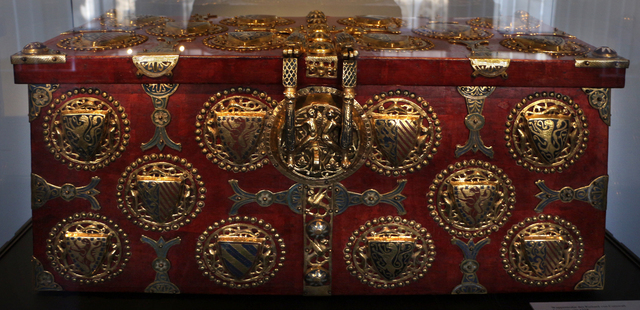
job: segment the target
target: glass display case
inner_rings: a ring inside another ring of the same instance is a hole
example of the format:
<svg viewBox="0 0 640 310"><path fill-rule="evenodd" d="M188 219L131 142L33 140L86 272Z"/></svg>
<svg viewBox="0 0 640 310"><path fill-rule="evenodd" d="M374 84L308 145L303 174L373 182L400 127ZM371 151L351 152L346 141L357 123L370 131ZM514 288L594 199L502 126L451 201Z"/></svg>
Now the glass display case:
<svg viewBox="0 0 640 310"><path fill-rule="evenodd" d="M525 5L502 1L327 1L317 4L295 1L156 1L72 2L72 27L53 38L27 44L10 58L16 83L28 85L28 110L31 138L31 200L38 290L172 293L338 295L465 294L599 290L604 287L604 244L609 174L607 168L612 89L624 87L629 60L616 52L617 47L593 44L556 24L566 7L532 0Z"/></svg>

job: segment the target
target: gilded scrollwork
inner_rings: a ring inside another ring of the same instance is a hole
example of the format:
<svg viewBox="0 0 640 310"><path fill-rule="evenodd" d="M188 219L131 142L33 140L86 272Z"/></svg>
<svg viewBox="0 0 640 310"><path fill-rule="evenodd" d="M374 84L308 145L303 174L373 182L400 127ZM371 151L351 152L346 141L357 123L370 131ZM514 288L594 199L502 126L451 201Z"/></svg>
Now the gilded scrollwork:
<svg viewBox="0 0 640 310"><path fill-rule="evenodd" d="M404 51L421 51L430 50L436 46L431 41L413 36L398 34L374 33L367 33L358 37L357 40L359 47L364 50L371 51L395 51L399 52Z"/></svg>
<svg viewBox="0 0 640 310"><path fill-rule="evenodd" d="M39 260L34 256L33 256L31 260L33 265L34 271L34 289L37 291L62 291L63 289L57 282L56 284L53 274L50 272L45 270L43 266Z"/></svg>
<svg viewBox="0 0 640 310"><path fill-rule="evenodd" d="M197 169L187 161L176 156L160 154L144 155L128 166L120 179L117 186L118 208L125 214L127 218L145 230L165 232L171 230L176 230L189 223L203 210L206 189Z"/></svg>
<svg viewBox="0 0 640 310"><path fill-rule="evenodd" d="M134 30L112 29L107 30L87 30L73 31L65 34L73 34L76 36L62 39L56 45L61 48L77 51L90 51L95 52L107 50L118 49L139 45L147 41L148 37L144 35L137 34Z"/></svg>
<svg viewBox="0 0 640 310"><path fill-rule="evenodd" d="M604 175L593 180L589 185L575 189L567 186L562 188L559 190L553 190L547 186L544 180L538 180L535 183L542 192L535 195L535 197L541 200L534 210L539 213L543 211L546 206L551 203L558 200L564 203L568 203L574 200L586 202L598 210L606 211L607 204L608 176Z"/></svg>
<svg viewBox="0 0 640 310"><path fill-rule="evenodd" d="M197 117L196 126L196 140L208 159L222 169L237 172L243 172L252 171L262 167L270 162L266 158L266 149L261 145L266 118L271 112L272 107L276 105L275 101L265 93L249 88L238 87L218 92L207 101Z"/></svg>
<svg viewBox="0 0 640 310"><path fill-rule="evenodd" d="M296 100L291 108L295 108L289 116L288 112L288 106L284 104L278 105L267 121L264 142L270 159L274 166L287 177L300 183L324 185L336 182L345 178L354 173L364 162L371 145L371 125L359 104L354 100L351 126L348 133L344 132L342 119L343 97L342 92L336 89L327 87L309 87L297 91ZM291 148L288 147L288 128L286 124L289 117L292 122L291 130L292 134ZM340 137L349 133L351 138L346 148L341 143Z"/></svg>
<svg viewBox="0 0 640 310"><path fill-rule="evenodd" d="M274 15L260 14L254 14L252 15L242 15L231 18L226 18L221 20L220 23L224 25L236 27L269 27L284 26L289 25L295 23L295 21L287 18L279 17Z"/></svg>
<svg viewBox="0 0 640 310"><path fill-rule="evenodd" d="M302 205L303 224L305 229L304 236L304 286L303 290L305 295L318 296L331 295L332 247L333 222L334 214L335 196L331 187L316 187L304 186L305 196L303 196Z"/></svg>
<svg viewBox="0 0 640 310"><path fill-rule="evenodd" d="M61 198L66 201L70 201L76 198L88 200L93 210L98 210L101 208L99 203L95 196L101 192L95 189L100 181L100 178L96 176L92 178L90 183L84 186L77 187L69 183L58 186L48 183L43 177L32 173L31 176L31 191L32 195L31 200L31 205L33 210L40 208L48 201L55 198Z"/></svg>
<svg viewBox="0 0 640 310"><path fill-rule="evenodd" d="M365 107L368 117L371 121L375 137L372 150L368 156L366 165L376 172L389 176L398 176L417 171L426 166L436 153L442 137L440 123L436 114L431 106L421 97L407 91L397 90L379 94L367 101Z"/></svg>
<svg viewBox="0 0 640 310"><path fill-rule="evenodd" d="M575 285L574 290L603 290L605 285L605 270L606 260L604 254L596 263L593 269L586 271L583 275L582 280Z"/></svg>
<svg viewBox="0 0 640 310"><path fill-rule="evenodd" d="M337 23L348 26L347 31L350 32L375 32L395 34L399 34L403 23L402 19L393 17L376 15L356 15L358 16L339 19Z"/></svg>
<svg viewBox="0 0 640 310"><path fill-rule="evenodd" d="M424 277L434 261L436 252L430 233L416 221L404 219L400 217L387 216L374 219L363 224L350 237L343 252L348 272L362 282L376 288L389 289L405 286Z"/></svg>
<svg viewBox="0 0 640 310"><path fill-rule="evenodd" d="M67 92L51 103L44 119L43 126L44 142L55 159L67 164L70 169L93 171L103 167L116 160L125 150L128 144L130 128L126 113L120 103L107 93L95 88L79 88Z"/></svg>
<svg viewBox="0 0 640 310"><path fill-rule="evenodd" d="M240 52L249 52L264 51L281 48L285 43L285 38L279 34L266 31L240 31L238 32L230 32L223 34L210 37L203 40L204 45L215 49Z"/></svg>
<svg viewBox="0 0 640 310"><path fill-rule="evenodd" d="M29 100L29 120L32 121L38 117L40 110L50 104L53 99L53 93L59 88L59 84L28 84Z"/></svg>
<svg viewBox="0 0 640 310"><path fill-rule="evenodd" d="M47 257L51 262L53 269L67 280L84 284L97 284L112 279L121 273L131 257L129 242L127 236L114 221L102 215L90 213L77 213L61 221L52 228L46 241L47 245Z"/></svg>
<svg viewBox="0 0 640 310"><path fill-rule="evenodd" d="M156 26L150 27L145 29L147 33L153 36L180 38L189 38L215 34L227 31L228 27L221 25L214 24L213 22L206 20L214 16L210 15L205 15L193 14L187 22L182 21L170 22L166 22Z"/></svg>
<svg viewBox="0 0 640 310"><path fill-rule="evenodd" d="M587 120L581 108L570 97L554 92L543 92L529 95L516 105L507 118L505 134L506 145L512 157L518 164L531 171L548 173L561 172L577 161L584 153L587 146L589 132Z"/></svg>
<svg viewBox="0 0 640 310"><path fill-rule="evenodd" d="M576 271L581 263L584 252L584 244L581 234L575 225L558 216L544 215L528 218L521 222L512 226L505 236L500 250L503 266L507 273L516 280L529 285L544 286L555 284L562 282Z"/></svg>
<svg viewBox="0 0 640 310"><path fill-rule="evenodd" d="M554 56L582 56L587 54L591 49L591 47L585 44L578 42L573 36L546 34L540 34L538 35L515 35L501 41L500 44L505 47L517 51L531 53L545 53Z"/></svg>
<svg viewBox="0 0 640 310"><path fill-rule="evenodd" d="M456 23L442 22L431 22L416 29L412 29L412 33L436 39L451 40L485 40L494 36L492 32L481 29Z"/></svg>
<svg viewBox="0 0 640 310"><path fill-rule="evenodd" d="M263 284L273 278L283 265L286 253L284 241L274 228L263 220L252 217L251 218L246 217L234 217L214 223L199 236L196 246L196 258L199 269L203 271L203 275L219 285L237 289L243 289L255 287Z"/></svg>
<svg viewBox="0 0 640 310"><path fill-rule="evenodd" d="M471 160L457 163L448 167L438 174L430 187L430 191L427 195L429 212L438 225L454 236L468 239L485 236L497 230L504 225L511 215L515 204L515 189L511 181L503 170L489 163L478 160Z"/></svg>
<svg viewBox="0 0 640 310"><path fill-rule="evenodd" d="M606 125L611 126L611 88L583 88L583 90L588 97L588 99L590 106L598 110L601 119Z"/></svg>

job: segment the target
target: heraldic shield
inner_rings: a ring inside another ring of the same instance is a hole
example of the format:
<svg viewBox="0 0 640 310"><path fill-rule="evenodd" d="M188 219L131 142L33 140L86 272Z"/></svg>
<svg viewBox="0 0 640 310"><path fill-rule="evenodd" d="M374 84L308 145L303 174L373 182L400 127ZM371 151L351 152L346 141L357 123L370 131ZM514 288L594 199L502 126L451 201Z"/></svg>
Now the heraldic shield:
<svg viewBox="0 0 640 310"><path fill-rule="evenodd" d="M232 275L235 279L240 280L244 279L254 268L259 258L260 258L264 242L264 238L260 238L240 236L219 236L217 243L218 251L224 267L228 273Z"/></svg>
<svg viewBox="0 0 640 310"><path fill-rule="evenodd" d="M78 154L81 159L88 161L92 160L102 145L104 134L108 129L107 125L109 121L109 112L105 110L65 110L61 112L62 132L62 137L70 146L73 152Z"/></svg>
<svg viewBox="0 0 640 310"><path fill-rule="evenodd" d="M557 275L557 270L562 268L567 262L566 253L567 243L562 236L525 236L522 244L523 244L526 259L533 272L541 278L545 279Z"/></svg>
<svg viewBox="0 0 640 310"><path fill-rule="evenodd" d="M218 133L225 152L230 156L232 161L238 164L243 164L249 162L251 157L254 153L259 141L262 132L263 124L266 112L262 111L256 112L216 112L216 124Z"/></svg>
<svg viewBox="0 0 640 310"><path fill-rule="evenodd" d="M553 164L562 153L565 147L568 137L570 126L570 115L555 115L533 114L526 117L530 142L532 147L540 157L542 161L548 164Z"/></svg>
<svg viewBox="0 0 640 310"><path fill-rule="evenodd" d="M65 249L69 258L74 262L71 266L75 273L88 277L90 277L97 271L104 259L107 251L109 234L97 233L69 232L65 234Z"/></svg>
<svg viewBox="0 0 640 310"><path fill-rule="evenodd" d="M460 216L460 219L466 224L468 228L474 228L482 226L486 222L492 220L496 211L496 203L498 182L486 181L477 181L465 182L451 181L450 194L454 203L453 205Z"/></svg>
<svg viewBox="0 0 640 310"><path fill-rule="evenodd" d="M372 117L379 149L392 164L394 166L400 166L417 144L420 127L420 115L388 115L372 113Z"/></svg>
<svg viewBox="0 0 640 310"><path fill-rule="evenodd" d="M176 212L181 199L184 187L184 179L177 177L172 177L146 176L140 175L136 177L139 197L142 204L147 213L155 222L163 224L171 221L173 216Z"/></svg>
<svg viewBox="0 0 640 310"><path fill-rule="evenodd" d="M367 251L372 264L380 276L389 281L396 279L406 272L408 266L412 265L412 258L416 244L416 239L409 236L375 236L367 238Z"/></svg>

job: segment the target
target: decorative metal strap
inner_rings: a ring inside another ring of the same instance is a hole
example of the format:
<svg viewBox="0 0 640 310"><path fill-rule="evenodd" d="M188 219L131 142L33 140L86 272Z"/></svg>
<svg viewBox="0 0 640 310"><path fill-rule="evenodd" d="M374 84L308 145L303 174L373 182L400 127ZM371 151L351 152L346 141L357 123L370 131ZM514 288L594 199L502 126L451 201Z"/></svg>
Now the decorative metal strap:
<svg viewBox="0 0 640 310"><path fill-rule="evenodd" d="M142 87L147 94L152 98L153 105L155 109L151 116L152 121L156 128L154 135L150 141L141 145L142 150L147 150L157 146L162 151L165 145L180 152L181 150L181 144L171 140L168 135L165 128L171 122L171 115L167 108L169 96L171 96L178 88L179 84L143 84Z"/></svg>
<svg viewBox="0 0 640 310"><path fill-rule="evenodd" d="M32 258L32 262L34 270L34 290L39 291L61 291L64 289L57 283L56 283L54 278L51 272L46 271L40 261L34 256Z"/></svg>
<svg viewBox="0 0 640 310"><path fill-rule="evenodd" d="M462 250L464 258L460 265L460 269L463 274L462 283L453 289L452 294L486 294L487 292L486 288L479 283L476 273L479 267L479 264L476 259L478 253L482 247L490 243L490 238L485 238L476 243L471 240L467 243L464 242L454 237L451 242Z"/></svg>
<svg viewBox="0 0 640 310"><path fill-rule="evenodd" d="M611 88L582 88L582 89L588 97L589 104L594 108L598 110L600 117L605 124L609 126L611 125Z"/></svg>
<svg viewBox="0 0 640 310"><path fill-rule="evenodd" d="M332 247L332 241L333 223L335 198L332 194L332 190L331 186L325 187L313 187L305 186L304 190L307 194L302 201L304 233L304 281L303 294L310 296L324 296L331 295Z"/></svg>
<svg viewBox="0 0 640 310"><path fill-rule="evenodd" d="M280 204L287 205L293 213L302 214L302 206L304 198L304 184L296 183L287 190L274 193L268 190L262 190L254 194L245 191L240 188L237 180L228 180L235 194L229 197L234 203L229 212L229 216L237 215L239 209L243 206L250 203L256 203L263 207L267 207L273 204ZM360 193L349 192L344 185L338 183L334 184L334 191L333 196L335 201L334 210L336 215L341 214L346 211L349 207L357 205L375 206L381 203L388 204L394 207L397 211L398 215L405 215L406 211L402 202L407 197L401 194L408 180L400 179L396 188L389 192L381 194L375 189L370 189Z"/></svg>
<svg viewBox="0 0 640 310"><path fill-rule="evenodd" d="M607 203L608 175L598 177L587 186L581 187L577 189L573 189L569 187L564 187L558 191L550 189L546 184L544 180L539 180L534 183L543 191L535 195L535 197L542 200L534 209L537 213L541 213L547 205L555 201L559 200L565 203L568 203L575 200L586 202L595 208L602 211L606 211Z"/></svg>
<svg viewBox="0 0 640 310"><path fill-rule="evenodd" d="M492 94L496 87L478 86L462 86L457 88L460 94L465 97L468 113L465 119L465 125L470 131L468 139L464 146L458 145L456 147L455 156L458 157L471 150L475 153L479 150L488 157L493 158L494 152L492 146L486 147L480 136L480 131L483 127L485 123L485 119L482 113L485 99Z"/></svg>
<svg viewBox="0 0 640 310"><path fill-rule="evenodd" d="M32 201L32 209L34 210L40 208L49 200L59 197L66 201L70 201L76 198L84 199L89 201L93 210L99 210L101 207L98 201L94 196L101 192L95 189L100 181L100 178L96 176L92 178L90 183L86 186L78 187L68 183L61 186L56 186L49 183L43 178L41 176L31 173Z"/></svg>
<svg viewBox="0 0 640 310"><path fill-rule="evenodd" d="M583 274L582 280L575 285L574 290L603 290L605 283L605 275L606 255L604 255L595 263L594 269L587 271Z"/></svg>
<svg viewBox="0 0 640 310"><path fill-rule="evenodd" d="M171 247L180 243L181 241L180 237L175 238L167 242L161 237L156 241L144 235L141 237L141 241L147 243L155 250L157 257L152 263L152 267L156 272L155 281L148 285L145 289L144 293L156 293L177 294L181 293L178 287L169 280L168 271L170 269L171 265L169 261L166 257L168 251Z"/></svg>
<svg viewBox="0 0 640 310"><path fill-rule="evenodd" d="M52 94L54 92L59 88L59 84L28 84L29 104L29 121L31 122L37 118L42 108L51 103L52 99L53 99Z"/></svg>

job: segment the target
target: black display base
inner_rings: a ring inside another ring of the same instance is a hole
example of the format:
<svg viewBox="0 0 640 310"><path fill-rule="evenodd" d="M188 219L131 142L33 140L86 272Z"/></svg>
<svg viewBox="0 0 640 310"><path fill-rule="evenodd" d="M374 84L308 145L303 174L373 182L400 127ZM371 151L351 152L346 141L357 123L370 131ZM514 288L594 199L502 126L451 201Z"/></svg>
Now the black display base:
<svg viewBox="0 0 640 310"><path fill-rule="evenodd" d="M37 292L33 290L32 267L31 261L32 251L32 232L29 225L25 225L22 231L2 249L0 259L0 309L86 309L97 310L102 309L117 310L134 309L138 310L149 309L253 309L257 310L276 309L302 309L306 310L323 309L383 309L387 310L402 309L444 309L448 310L461 309L481 309L500 310L531 309L529 302L597 301L610 300L640 300L640 260L608 233L605 244L606 262L606 282L605 289L601 291L585 291L565 293L533 293L470 295L373 296L343 296L321 297L287 296L238 296L204 295L169 295L134 293L84 293L62 292Z"/></svg>

